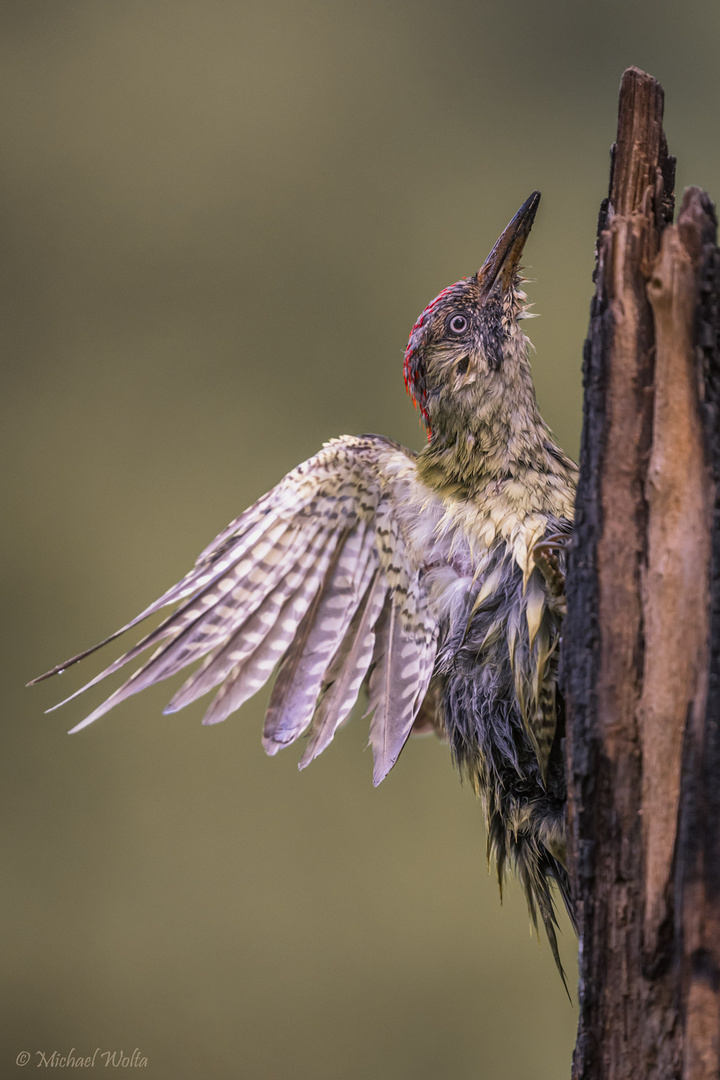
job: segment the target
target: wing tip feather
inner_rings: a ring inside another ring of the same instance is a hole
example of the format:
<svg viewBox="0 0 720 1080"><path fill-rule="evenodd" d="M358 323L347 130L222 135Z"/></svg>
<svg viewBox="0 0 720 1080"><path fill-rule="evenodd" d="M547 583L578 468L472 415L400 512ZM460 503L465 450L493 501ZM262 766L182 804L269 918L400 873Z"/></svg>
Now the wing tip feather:
<svg viewBox="0 0 720 1080"><path fill-rule="evenodd" d="M96 710L81 721L70 729L67 734L71 735L75 734L87 727L99 718L98 710Z"/></svg>
<svg viewBox="0 0 720 1080"><path fill-rule="evenodd" d="M397 757L388 763L384 760L380 760L374 764L373 773L373 786L377 788L387 776L392 769L396 765Z"/></svg>

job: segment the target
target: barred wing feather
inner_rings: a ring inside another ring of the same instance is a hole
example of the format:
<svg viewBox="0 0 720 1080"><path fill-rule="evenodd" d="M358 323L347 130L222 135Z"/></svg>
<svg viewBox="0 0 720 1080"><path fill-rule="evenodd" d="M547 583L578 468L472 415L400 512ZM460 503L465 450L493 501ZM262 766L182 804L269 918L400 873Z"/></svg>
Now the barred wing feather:
<svg viewBox="0 0 720 1080"><path fill-rule="evenodd" d="M303 733L311 722L325 673L343 639L347 628L360 602L377 562L373 533L362 520L338 548L334 564L328 573L322 590L317 592L314 600L281 663L271 695L264 726L263 745L268 753L273 754Z"/></svg>
<svg viewBox="0 0 720 1080"><path fill-rule="evenodd" d="M375 642L375 626L386 596L387 587L379 569L376 569L373 579L362 602L356 610L343 642L335 654L332 662L325 673L321 696L314 713L309 739L299 767L304 768L322 752L333 738L335 732L347 717L356 701L372 660Z"/></svg>
<svg viewBox="0 0 720 1080"><path fill-rule="evenodd" d="M436 635L432 633L414 636L402 623L401 615L392 597L388 594L378 623L373 661L374 665L370 678L368 714L372 714L370 737L374 761L374 784L379 784L395 763L408 737L428 688L434 665Z"/></svg>
<svg viewBox="0 0 720 1080"><path fill-rule="evenodd" d="M180 605L152 631L65 701L88 689L155 646L153 654L73 732L91 723L123 700L201 660L164 710L172 713L217 687L217 692L203 722L217 723L231 714L278 672L266 715L262 743L270 755L310 732L301 768L324 749L351 710L368 675L375 784L381 780L396 761L419 710L433 670L437 633L422 586L423 566L413 564L397 520L395 478L413 472L413 457L396 444L377 436L336 439L296 469L231 524L202 552L191 572L111 637L40 677L45 678L68 667L168 605Z"/></svg>

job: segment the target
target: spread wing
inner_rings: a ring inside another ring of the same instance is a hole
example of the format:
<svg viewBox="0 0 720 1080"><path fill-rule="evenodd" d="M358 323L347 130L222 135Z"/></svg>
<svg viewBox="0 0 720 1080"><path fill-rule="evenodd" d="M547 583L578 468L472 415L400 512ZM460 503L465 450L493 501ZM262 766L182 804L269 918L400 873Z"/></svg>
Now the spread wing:
<svg viewBox="0 0 720 1080"><path fill-rule="evenodd" d="M308 733L302 768L322 751L350 712L369 673L370 740L374 758L374 783L379 783L393 766L409 734L426 693L434 665L438 628L428 609L421 566L414 564L397 519L397 477L413 473L414 461L408 452L380 436L334 439L229 525L200 555L192 571L117 633L33 681L57 674L168 605L180 605L137 644L65 701L69 701L156 645L153 654L73 731L88 725L123 700L201 660L164 711L174 712L217 687L203 723L216 723L226 718L262 687L278 668L264 724L263 746L270 755Z"/></svg>

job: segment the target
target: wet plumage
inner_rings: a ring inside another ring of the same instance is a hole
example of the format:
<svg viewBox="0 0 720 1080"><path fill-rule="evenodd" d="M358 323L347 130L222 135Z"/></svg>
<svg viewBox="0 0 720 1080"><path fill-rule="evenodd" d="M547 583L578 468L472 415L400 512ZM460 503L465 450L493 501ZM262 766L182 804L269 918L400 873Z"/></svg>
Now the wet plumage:
<svg viewBox="0 0 720 1080"><path fill-rule="evenodd" d="M425 310L412 329L405 357L405 381L428 429L428 445L417 455L379 435L335 438L236 519L204 550L187 576L104 644L171 604L174 611L141 641L87 684L85 690L154 647L152 654L111 696L72 730L82 728L134 693L195 665L166 708L172 712L215 689L204 723L225 720L276 673L264 724L263 747L271 754L303 737L302 768L326 747L366 687L376 785L395 763L412 729L434 729L449 742L457 767L474 785L486 809L489 849L501 877L513 865L525 889L533 921L540 914L558 964L551 882L556 881L572 917L572 904L565 867L565 782L562 752L563 714L556 683L563 608L564 545L571 531L576 470L556 445L538 412L528 361L529 342L519 326L527 313L518 262L540 198L535 192L512 220L478 273L444 290ZM46 673L52 675L89 654L93 648Z"/></svg>

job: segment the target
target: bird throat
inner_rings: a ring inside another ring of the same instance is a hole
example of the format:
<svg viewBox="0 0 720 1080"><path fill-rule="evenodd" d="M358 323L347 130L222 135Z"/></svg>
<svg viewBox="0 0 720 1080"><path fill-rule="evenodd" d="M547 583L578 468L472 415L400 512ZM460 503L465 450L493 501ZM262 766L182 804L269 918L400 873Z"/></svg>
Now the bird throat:
<svg viewBox="0 0 720 1080"><path fill-rule="evenodd" d="M526 475L528 471L553 469L553 462L547 444L549 433L538 411L531 383L520 396L507 394L500 395L491 402L483 401L471 412L449 409L447 415L439 409L427 446L418 454L417 468L420 478L430 487L442 493L471 498L496 480L517 478Z"/></svg>

